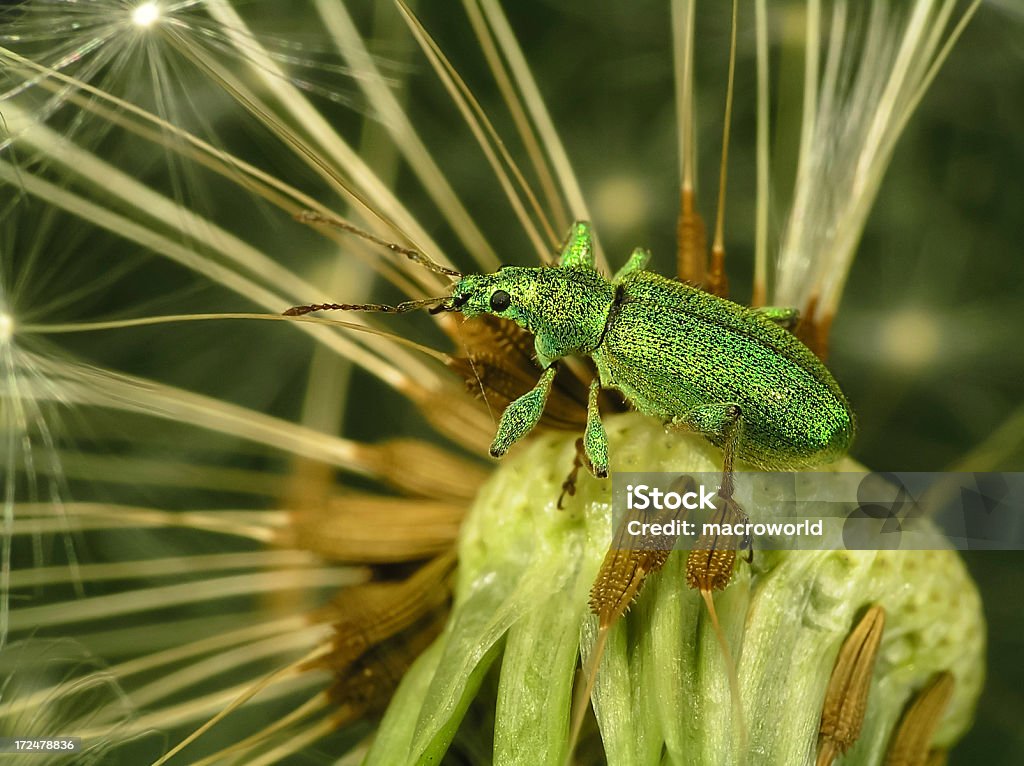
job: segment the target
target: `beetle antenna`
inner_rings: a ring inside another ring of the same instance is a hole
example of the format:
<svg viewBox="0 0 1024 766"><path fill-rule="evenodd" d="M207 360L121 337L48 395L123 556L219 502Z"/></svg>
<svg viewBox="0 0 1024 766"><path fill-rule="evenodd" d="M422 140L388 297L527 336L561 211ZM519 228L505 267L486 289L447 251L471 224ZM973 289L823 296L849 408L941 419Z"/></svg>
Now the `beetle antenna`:
<svg viewBox="0 0 1024 766"><path fill-rule="evenodd" d="M381 238L337 217L310 210L303 210L295 216L297 220L307 223L324 224L348 232L373 243L383 246L396 253L404 256L433 272L438 274L455 278L461 278L462 274L456 270L440 265L419 251L405 247Z"/></svg>
<svg viewBox="0 0 1024 766"><path fill-rule="evenodd" d="M732 112L737 44L737 32L738 0L733 0L732 11L730 53L726 102L724 118L718 197L715 230L711 254L711 261L708 279L708 288L711 293L723 297L728 296L728 281L724 269L725 254L724 243L724 220L729 140Z"/></svg>
<svg viewBox="0 0 1024 766"><path fill-rule="evenodd" d="M442 305L444 301L449 300L450 296L443 296L425 299L405 301L395 305L370 303L360 304L314 304L295 306L282 313L287 316L300 316L319 311L356 311L394 313L403 313L422 308L430 308L432 313L438 313L443 310L449 310Z"/></svg>

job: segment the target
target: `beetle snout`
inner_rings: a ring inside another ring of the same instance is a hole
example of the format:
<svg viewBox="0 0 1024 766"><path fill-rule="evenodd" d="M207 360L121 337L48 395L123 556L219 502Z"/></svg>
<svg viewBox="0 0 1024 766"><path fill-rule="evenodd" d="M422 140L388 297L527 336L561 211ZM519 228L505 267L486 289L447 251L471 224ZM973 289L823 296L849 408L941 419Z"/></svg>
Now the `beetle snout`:
<svg viewBox="0 0 1024 766"><path fill-rule="evenodd" d="M436 314L446 312L459 311L470 300L471 294L456 294L446 299L433 308L429 309L429 314Z"/></svg>

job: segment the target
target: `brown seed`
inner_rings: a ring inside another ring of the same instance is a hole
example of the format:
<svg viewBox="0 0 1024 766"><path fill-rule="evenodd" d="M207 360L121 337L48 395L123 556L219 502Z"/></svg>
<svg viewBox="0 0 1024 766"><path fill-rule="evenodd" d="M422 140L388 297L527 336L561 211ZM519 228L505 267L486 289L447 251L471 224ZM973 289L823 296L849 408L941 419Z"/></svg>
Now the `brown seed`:
<svg viewBox="0 0 1024 766"><path fill-rule="evenodd" d="M881 606L873 605L864 615L848 636L840 650L826 692L821 719L817 766L826 766L850 748L860 735L866 709L869 690L885 622L885 613Z"/></svg>
<svg viewBox="0 0 1024 766"><path fill-rule="evenodd" d="M823 361L827 360L829 349L829 336L833 319L832 315L818 316L818 306L819 300L816 295L812 295L799 313L800 318L793 333L802 341Z"/></svg>
<svg viewBox="0 0 1024 766"><path fill-rule="evenodd" d="M918 693L904 714L887 752L885 766L931 766L934 757L944 759L944 754L940 752L931 753L931 743L936 729L952 696L956 681L950 672L944 671L935 675L923 689Z"/></svg>
<svg viewBox="0 0 1024 766"><path fill-rule="evenodd" d="M681 280L694 284L700 284L704 282L707 254L707 246L705 226L700 214L695 209L695 195L692 189L682 188L680 199L680 210L677 222L677 275Z"/></svg>
<svg viewBox="0 0 1024 766"><path fill-rule="evenodd" d="M455 500L470 502L476 495L479 488L490 472L478 463L461 457L449 450L419 439L390 439L373 445L363 445L367 462L381 479L402 493L448 501Z"/></svg>
<svg viewBox="0 0 1024 766"><path fill-rule="evenodd" d="M350 719L353 713L359 716L378 713L386 707L399 683L411 665L442 631L448 616L443 612L436 612L425 616L410 628L399 633L365 653L341 673L337 674L328 692L331 702L339 708L338 715L345 719Z"/></svg>
<svg viewBox="0 0 1024 766"><path fill-rule="evenodd" d="M626 612L639 593L647 576L663 567L675 542L664 537L630 535L627 530L629 519L623 519L611 544L592 587L589 601L592 612L600 617L600 627L605 628L611 625ZM667 521L671 514L666 512L665 518L650 518L652 522Z"/></svg>
<svg viewBox="0 0 1024 766"><path fill-rule="evenodd" d="M589 604L592 612L599 617L600 627L605 628L610 626L626 612L637 596L647 576L663 567L671 551L667 550L624 550L616 549L613 544L606 555L590 593Z"/></svg>
<svg viewBox="0 0 1024 766"><path fill-rule="evenodd" d="M719 246L712 249L710 265L706 281L706 290L713 295L727 298L729 293L729 282L724 268L725 256L725 252L724 248Z"/></svg>
<svg viewBox="0 0 1024 766"><path fill-rule="evenodd" d="M445 610L451 594L450 579L456 563L455 551L451 550L424 565L405 580L370 583L343 589L325 609L327 619L334 620L334 638L331 653L317 664L326 664L337 674L341 674L367 651L389 639L430 614Z"/></svg>
<svg viewBox="0 0 1024 766"><path fill-rule="evenodd" d="M709 592L725 589L731 580L736 562L736 552L744 542L742 537L733 535L710 535L702 534L695 543L688 557L686 567L686 576L687 584L690 588ZM735 502L727 500L709 521L720 524L733 524L745 522L747 517Z"/></svg>
<svg viewBox="0 0 1024 766"><path fill-rule="evenodd" d="M695 548L690 553L687 559L686 570L686 579L688 587L698 590L711 592L725 589L731 580L735 565L736 553L734 549Z"/></svg>
<svg viewBox="0 0 1024 766"><path fill-rule="evenodd" d="M289 523L279 528L277 541L280 545L308 550L333 561L378 564L396 562L417 561L443 553L454 545L466 508L456 501L439 501L353 493L335 496L323 505L297 510L289 514Z"/></svg>

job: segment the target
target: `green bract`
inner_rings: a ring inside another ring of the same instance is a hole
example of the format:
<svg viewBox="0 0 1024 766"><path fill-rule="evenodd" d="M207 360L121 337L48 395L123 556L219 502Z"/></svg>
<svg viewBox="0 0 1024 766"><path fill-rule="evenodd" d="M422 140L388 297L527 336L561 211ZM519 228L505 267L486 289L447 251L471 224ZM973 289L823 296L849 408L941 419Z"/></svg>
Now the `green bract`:
<svg viewBox="0 0 1024 766"><path fill-rule="evenodd" d="M494 764L561 765L567 756L570 705L581 634L587 651L597 626L587 607L587 595L611 539L610 481L584 480L564 511L556 508L566 465L572 459L574 435L553 432L535 440L507 460L482 489L463 528L456 602L445 632L406 676L382 723L366 763L381 765L439 763L470 704L494 706ZM838 764L882 763L892 732L908 702L938 670L953 673L955 689L932 746L950 747L967 729L983 678L984 629L978 595L956 552L940 549L931 551L840 551L756 552L752 566L741 562L729 587L714 599L737 662L741 696L750 735L749 764L814 764L823 700L839 649L867 605L880 604L888 614L859 740ZM738 761L726 670L700 595L684 584L685 552L676 552L662 570L650 577L632 611L612 629L592 698L608 763L720 766ZM658 421L634 413L607 418L614 470L717 471L721 454L701 438L666 433ZM483 682L494 663L501 663L496 699ZM825 470L862 470L846 459Z"/></svg>

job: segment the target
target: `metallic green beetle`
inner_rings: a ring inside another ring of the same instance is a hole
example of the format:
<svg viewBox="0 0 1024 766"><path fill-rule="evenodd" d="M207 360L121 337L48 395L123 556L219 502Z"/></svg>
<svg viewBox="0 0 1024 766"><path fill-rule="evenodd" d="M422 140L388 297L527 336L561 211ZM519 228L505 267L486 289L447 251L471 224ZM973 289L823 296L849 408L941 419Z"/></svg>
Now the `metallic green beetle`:
<svg viewBox="0 0 1024 766"><path fill-rule="evenodd" d="M737 458L765 470L792 470L832 461L846 452L855 434L854 416L843 393L821 360L784 327L797 318L791 309L748 308L645 269L651 254L640 247L610 280L595 269L590 224L582 221L573 223L556 267L503 267L491 274L464 276L434 263L421 254L383 241L342 221L326 222L385 245L440 273L458 278L449 296L398 304L320 304L297 307L285 312L292 315L330 309L399 312L430 307L431 313L456 310L468 318L486 313L512 320L535 336L536 359L543 371L537 386L507 405L489 453L498 458L536 426L545 406L560 358L571 355L592 357L600 374L591 382L583 446L592 473L600 479L608 475L608 444L597 406L601 387L617 388L639 412L664 419L671 427L699 432L725 452L721 497L731 497L733 462Z"/></svg>
<svg viewBox="0 0 1024 766"><path fill-rule="evenodd" d="M595 269L590 224L575 222L555 268L503 267L493 274L463 276L453 287L452 294L433 311L458 311L469 318L486 312L512 320L535 336L536 361L543 370L537 386L507 406L489 452L498 458L537 425L550 391L558 359L572 354L592 357L600 375L591 383L584 446L592 473L600 478L608 475L608 446L597 403L600 387L617 388L637 411L666 420L671 426L699 432L724 450L726 482L736 458L768 470L792 470L832 461L846 452L854 436L854 419L850 405L831 374L811 350L783 327L796 318L792 309L750 309L645 269L651 253L639 248L610 280Z"/></svg>

